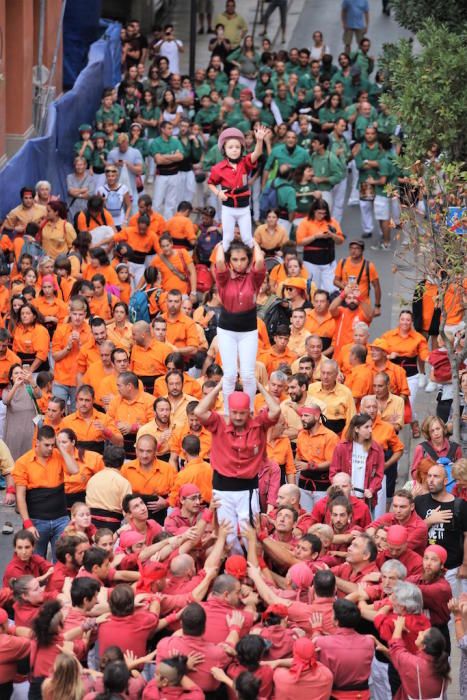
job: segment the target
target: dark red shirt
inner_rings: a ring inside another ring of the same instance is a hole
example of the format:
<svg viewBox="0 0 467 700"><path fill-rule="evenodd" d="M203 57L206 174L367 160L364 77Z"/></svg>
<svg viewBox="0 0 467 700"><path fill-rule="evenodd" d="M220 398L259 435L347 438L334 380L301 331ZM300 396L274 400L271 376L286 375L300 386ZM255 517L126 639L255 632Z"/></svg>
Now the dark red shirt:
<svg viewBox="0 0 467 700"><path fill-rule="evenodd" d="M424 613L429 614L430 620L432 625L443 625L448 623L450 619L450 612L447 604L452 597L452 590L450 584L443 576L429 583L423 580L421 576L411 576L406 579L418 586L423 596Z"/></svg>
<svg viewBox="0 0 467 700"><path fill-rule="evenodd" d="M113 615L106 621L99 626L98 634L99 654L102 655L109 646L113 646L119 640L124 640L125 649L133 651L137 657L145 656L147 641L157 628L159 618L156 614L142 610L137 610L129 615L121 617L117 617Z"/></svg>
<svg viewBox="0 0 467 700"><path fill-rule="evenodd" d="M66 577L73 579L78 575L78 569L71 569L61 562L57 562L54 566L54 570L47 583L46 590L51 592L60 593L62 592Z"/></svg>
<svg viewBox="0 0 467 700"><path fill-rule="evenodd" d="M371 523L368 527L376 528L380 526L388 527L401 524L407 529L408 543L409 548L421 555L423 554L428 542L428 528L425 521L413 510L409 518L405 523L401 523L396 520L394 513L387 513Z"/></svg>
<svg viewBox="0 0 467 700"><path fill-rule="evenodd" d="M265 279L266 271L264 267L258 270L254 267L241 274L234 273L228 266L224 272L215 269L216 285L222 305L229 313L239 313L249 311L256 307L256 295Z"/></svg>
<svg viewBox="0 0 467 700"><path fill-rule="evenodd" d="M408 549L397 557L392 557L386 549L377 555L376 563L379 569L387 561L395 558L403 564L406 568L408 577L421 575L423 568L423 558L413 550Z"/></svg>
<svg viewBox="0 0 467 700"><path fill-rule="evenodd" d="M313 524L320 523L330 524L330 511L328 507L330 497L326 496L319 500L313 508L311 514L305 514L304 517L300 517L296 525L301 531L306 533ZM351 495L349 499L352 509L352 517L351 521L354 526L358 526L364 529L370 527L371 515L368 506L363 500Z"/></svg>
<svg viewBox="0 0 467 700"><path fill-rule="evenodd" d="M206 615L206 630L204 636L204 640L217 644L224 642L230 633L226 618L232 614L235 608L228 603L212 595L209 599L201 604L205 611ZM252 612L242 608L241 612L244 618L244 622L239 634L241 637L249 633L254 621Z"/></svg>
<svg viewBox="0 0 467 700"><path fill-rule="evenodd" d="M227 158L214 165L211 169L207 184L220 185L224 188L229 189L236 189L244 187L248 184L249 173L256 168L256 164L252 163L251 158L251 154L246 154L234 168Z"/></svg>
<svg viewBox="0 0 467 700"><path fill-rule="evenodd" d="M15 553L10 561L6 566L3 579L3 584L5 587L9 585L9 581L13 578L18 578L25 575L31 575L36 578L46 573L53 565L52 563L41 556L34 553L27 562L21 561Z"/></svg>
<svg viewBox="0 0 467 700"><path fill-rule="evenodd" d="M231 423L226 423L225 418L213 410L208 419L202 423L212 434L211 457L211 465L214 471L225 477L241 479L252 479L257 477L259 473L266 454L267 431L269 427L275 424L279 417L272 421L269 417L267 409L262 409L256 417L248 419L244 432L237 432Z"/></svg>
<svg viewBox="0 0 467 700"><path fill-rule="evenodd" d="M0 685L14 681L17 674L17 662L25 657L29 655L30 647L30 639L17 637L9 634L0 633Z"/></svg>

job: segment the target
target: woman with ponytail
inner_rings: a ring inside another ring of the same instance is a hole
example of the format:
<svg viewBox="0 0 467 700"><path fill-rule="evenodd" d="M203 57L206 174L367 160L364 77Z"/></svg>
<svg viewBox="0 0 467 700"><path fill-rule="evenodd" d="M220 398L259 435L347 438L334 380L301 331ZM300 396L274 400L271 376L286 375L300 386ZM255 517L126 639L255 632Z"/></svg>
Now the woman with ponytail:
<svg viewBox="0 0 467 700"><path fill-rule="evenodd" d="M81 678L82 668L76 656L66 653L60 653L55 660L52 677L46 679L42 685L42 696L43 700L82 700L84 693L84 687Z"/></svg>
<svg viewBox="0 0 467 700"><path fill-rule="evenodd" d="M402 635L405 629L405 616L399 616L396 620L392 637L389 643L390 659L399 675L401 680L401 685L394 700L410 700L414 698L437 700L442 700L450 679L450 666L444 636L437 628L432 627L419 633L415 643L417 650L415 654L408 651L402 639Z"/></svg>

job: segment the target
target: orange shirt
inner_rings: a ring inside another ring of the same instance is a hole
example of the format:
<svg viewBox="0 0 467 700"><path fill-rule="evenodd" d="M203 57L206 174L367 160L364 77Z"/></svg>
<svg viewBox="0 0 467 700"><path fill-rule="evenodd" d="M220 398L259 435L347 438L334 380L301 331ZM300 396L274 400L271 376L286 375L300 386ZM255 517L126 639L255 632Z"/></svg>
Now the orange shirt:
<svg viewBox="0 0 467 700"><path fill-rule="evenodd" d="M291 327L291 334L287 346L288 349L293 352L299 357L304 356L305 352L305 344L306 340L311 334L305 327L298 331Z"/></svg>
<svg viewBox="0 0 467 700"><path fill-rule="evenodd" d="M387 342L390 353L395 353L401 357L418 357L424 361L428 359L429 351L427 342L423 335L414 330L410 330L407 337L402 337L398 328L386 332L381 336Z"/></svg>
<svg viewBox="0 0 467 700"><path fill-rule="evenodd" d="M169 440L169 446L170 452L173 452L180 456L182 455L182 443L184 438L188 435L196 435L200 441L200 458L203 459L208 458L210 454L212 438L211 433L203 427L199 433L195 433L190 430L188 421L182 426L174 429Z"/></svg>
<svg viewBox="0 0 467 700"><path fill-rule="evenodd" d="M89 304L92 316L97 316L107 321L112 320L112 310L114 306L120 299L109 292L105 291L100 297L93 296Z"/></svg>
<svg viewBox="0 0 467 700"><path fill-rule="evenodd" d="M107 327L107 337L116 347L124 349L129 353L131 350L133 344L132 335L132 325L129 321L125 323L123 328L116 327L115 322L110 323Z"/></svg>
<svg viewBox="0 0 467 700"><path fill-rule="evenodd" d="M350 356L350 352L352 348L356 343L350 342L342 346L336 354L336 350L333 354L333 358L337 361L342 372L346 376L350 373L351 369L350 361L349 360ZM367 362L368 365L368 359Z"/></svg>
<svg viewBox="0 0 467 700"><path fill-rule="evenodd" d="M373 387L373 370L366 364L352 366L350 371L347 375L344 384L351 390L353 398L356 402L357 410L358 408L360 399L364 396L372 393Z"/></svg>
<svg viewBox="0 0 467 700"><path fill-rule="evenodd" d="M323 317L317 317L314 309L307 309L307 313L305 323L305 329L312 334L320 336L322 338L332 338L335 332L336 322L329 312Z"/></svg>
<svg viewBox="0 0 467 700"><path fill-rule="evenodd" d="M104 427L110 430L114 436L121 435L110 417L103 413L93 409L90 419L85 419L76 411L63 418L62 423L62 428L71 428L76 434L78 442L92 442L103 443L106 439L102 431L93 424L98 421L102 423Z"/></svg>
<svg viewBox="0 0 467 700"><path fill-rule="evenodd" d="M285 466L285 472L287 475L296 473L296 471L292 449L290 439L284 436L281 436L271 441L267 441L267 457L275 462L280 466Z"/></svg>
<svg viewBox="0 0 467 700"><path fill-rule="evenodd" d="M384 451L391 449L392 453L398 452L404 450L404 445L398 437L392 424L383 420L378 413L372 426L372 439L378 444L379 444Z"/></svg>
<svg viewBox="0 0 467 700"><path fill-rule="evenodd" d="M83 383L91 385L95 392L95 403L102 407L102 402L98 400L98 396L99 388L105 376L114 375L114 369L112 366L108 367L104 367L101 358L89 365L83 377Z"/></svg>
<svg viewBox="0 0 467 700"><path fill-rule="evenodd" d="M194 484L200 489L201 495L204 502L210 503L212 496L212 481L213 471L210 465L200 457L191 459L180 472L177 473L175 480L168 499L170 506L174 507L177 505L180 488L187 483Z"/></svg>
<svg viewBox="0 0 467 700"><path fill-rule="evenodd" d="M133 425L134 424L140 427L154 418L154 412L153 408L154 398L150 395L142 391L131 401L123 398L119 395L112 400L107 410L107 414L116 424L120 421Z"/></svg>
<svg viewBox="0 0 467 700"><path fill-rule="evenodd" d="M161 275L161 285L164 290L168 292L173 289L179 290L183 294L189 293L190 281L188 270L188 265L192 265L192 259L186 249L176 249L170 257L170 263L185 277L185 281L175 274L174 274L158 254L150 264L157 268Z"/></svg>
<svg viewBox="0 0 467 700"><path fill-rule="evenodd" d="M191 346L198 347L199 339L195 321L189 317L182 313L181 313L176 317L171 317L166 312L163 316L167 323L166 341L177 347L184 347Z"/></svg>
<svg viewBox="0 0 467 700"><path fill-rule="evenodd" d="M11 366L15 364L21 364L21 359L13 352L7 348L4 356L0 358L0 392L4 388L9 384L9 379L8 375Z"/></svg>
<svg viewBox="0 0 467 700"><path fill-rule="evenodd" d="M43 296L39 295L34 301L34 306L44 317L51 316L57 318L60 323L65 322L65 321L69 314L68 305L62 300L56 297L50 300L47 299Z"/></svg>
<svg viewBox="0 0 467 700"><path fill-rule="evenodd" d="M265 407L266 403L264 397L259 393L255 395L254 404L254 415L257 415L260 410ZM280 403L288 399L288 395L285 391L278 400L276 397L275 397Z"/></svg>
<svg viewBox="0 0 467 700"><path fill-rule="evenodd" d="M129 304L132 291L131 288L131 284L128 282L123 282L119 279L117 286L120 291L120 300L128 305Z"/></svg>
<svg viewBox="0 0 467 700"><path fill-rule="evenodd" d="M19 324L15 328L13 335L13 343L12 348L15 353L33 354L42 361L46 361L49 352L50 338L48 331L44 326L37 324L26 328Z"/></svg>
<svg viewBox="0 0 467 700"><path fill-rule="evenodd" d="M257 317L258 337L258 352L261 352L270 348L271 346L266 326L263 319Z"/></svg>
<svg viewBox="0 0 467 700"><path fill-rule="evenodd" d="M96 473L104 469L104 464L102 456L96 452L85 450L82 459L79 458L79 450L76 448L74 456L79 468L79 473L72 475L65 472L64 477L65 489L65 493L70 494L85 491L87 482Z"/></svg>
<svg viewBox="0 0 467 700"><path fill-rule="evenodd" d="M156 233L158 237L166 230L165 225L165 220L163 216L159 213L155 211L151 211L150 220L149 231ZM139 212L132 216L129 220L129 227L137 227L137 221L140 215Z"/></svg>
<svg viewBox="0 0 467 700"><path fill-rule="evenodd" d="M113 227L115 226L113 218L109 212L104 208L104 218L100 213L96 219L88 216L89 220L89 224L87 221L86 213L83 211L79 213L77 219L76 223L76 227L78 231L91 231L100 226L105 225Z"/></svg>
<svg viewBox="0 0 467 700"><path fill-rule="evenodd" d="M270 349L260 353L258 360L265 365L269 377L272 372L278 369L281 364L286 364L291 365L297 359L298 355L287 348L283 353L277 354L272 347Z"/></svg>
<svg viewBox="0 0 467 700"><path fill-rule="evenodd" d="M446 325L456 325L463 320L464 308L460 286L461 285L450 285L447 289L444 298L444 306L447 312ZM467 294L467 277L463 281L462 285L463 295Z"/></svg>
<svg viewBox="0 0 467 700"><path fill-rule="evenodd" d="M0 315L5 316L9 310L10 304L10 290L5 286L0 288Z"/></svg>
<svg viewBox="0 0 467 700"><path fill-rule="evenodd" d="M165 375L167 370L165 364L166 357L171 352L169 348L166 344L154 339L147 348L138 345L134 345L131 352L130 366L130 370L135 373L138 377L147 376L155 376Z"/></svg>
<svg viewBox="0 0 467 700"><path fill-rule="evenodd" d="M117 376L115 372L113 372L102 378L101 377L101 381L96 390L95 402L99 405L103 405L103 398L108 396L111 400L119 395L117 387ZM141 381L139 381L138 387L140 391L144 391L143 385Z"/></svg>
<svg viewBox="0 0 467 700"><path fill-rule="evenodd" d="M335 277L339 279L344 285L348 285L349 277L354 277L356 283L363 265L363 271L358 285L362 299L369 299L370 285L373 282L379 279L378 274L374 265L371 261L368 264L368 274L366 261L363 259L355 263L349 258L345 258L338 261L335 272Z"/></svg>
<svg viewBox="0 0 467 700"><path fill-rule="evenodd" d="M76 365L77 371L84 375L90 365L100 360L100 353L97 345L93 336L91 334L91 339L82 346L78 356Z"/></svg>
<svg viewBox="0 0 467 700"><path fill-rule="evenodd" d="M118 286L119 284L119 280L116 272L114 268L111 264L103 266L100 265L96 267L90 263L83 265L82 278L86 280L91 281L92 277L97 274L101 274L105 277L106 283L111 285Z"/></svg>
<svg viewBox="0 0 467 700"><path fill-rule="evenodd" d="M355 323L362 321L370 325L371 319L366 317L362 310L358 308L354 310L341 306L337 309L338 315L336 319L336 326L332 344L334 347L334 354L338 355L340 351L340 348L353 340L353 328Z"/></svg>
<svg viewBox="0 0 467 700"><path fill-rule="evenodd" d="M140 464L138 458L125 463L120 471L121 476L127 479L131 485L134 493L139 493L143 495L151 495L155 494L165 497L169 494L174 484L177 472L173 466L157 458L149 470L143 469Z"/></svg>
<svg viewBox="0 0 467 700"><path fill-rule="evenodd" d="M46 411L48 406L48 403L52 396L52 392L43 389L40 398L36 398L36 402L38 406L41 413L45 414Z"/></svg>
<svg viewBox="0 0 467 700"><path fill-rule="evenodd" d="M398 396L402 395L406 397L410 396L410 391L407 380L407 376L405 370L400 366L387 360L385 366L382 368L376 368L370 355L367 360L367 362L373 373L373 377L380 372L384 372L389 375L390 383L390 391Z"/></svg>
<svg viewBox="0 0 467 700"><path fill-rule="evenodd" d="M288 275L283 264L276 265L270 272L269 275L271 286L275 291L280 284L284 282ZM299 277L306 279L308 279L308 272L303 264L300 270Z"/></svg>
<svg viewBox="0 0 467 700"><path fill-rule="evenodd" d="M159 249L159 238L157 234L149 229L145 233L144 235L140 234L137 226L129 226L116 233L114 237L115 242L126 241L134 252L148 254L155 252Z"/></svg>
<svg viewBox="0 0 467 700"><path fill-rule="evenodd" d="M68 302L71 296L71 292L72 288L76 281L74 277L71 276L67 277L59 277L59 289L62 296L64 302Z"/></svg>
<svg viewBox="0 0 467 700"><path fill-rule="evenodd" d="M339 442L339 437L332 431L320 424L316 432L312 434L305 430L300 430L297 437L297 446L296 459L301 461L314 462L319 465L331 461L336 446Z"/></svg>
<svg viewBox="0 0 467 700"><path fill-rule="evenodd" d="M76 386L77 382L78 360L82 347L86 345L92 337L91 331L87 322L85 322L80 330L80 342L74 342L71 351L62 359L55 362L54 369L54 379L56 383L68 386ZM72 324L59 324L54 334L52 341L52 353L56 353L64 349L68 343L69 337L73 330Z"/></svg>
<svg viewBox="0 0 467 700"><path fill-rule="evenodd" d="M438 294L438 286L428 281L425 281L422 299L422 321L423 331L428 332L432 321Z"/></svg>
<svg viewBox="0 0 467 700"><path fill-rule="evenodd" d="M16 460L15 465L12 472L12 476L16 485L24 486L27 490L39 488L54 488L63 484L64 480L65 465L62 457L57 449L54 449L50 458L46 459L44 465L37 457L35 450L30 450Z"/></svg>
<svg viewBox="0 0 467 700"><path fill-rule="evenodd" d="M188 373L184 372L184 381L183 388L186 393L198 399L202 399L202 387L198 380L192 377ZM168 391L166 381L165 375L160 377L155 381L153 395L157 398L161 396L166 396Z"/></svg>
<svg viewBox="0 0 467 700"><path fill-rule="evenodd" d="M165 230L169 232L173 239L175 248L180 246L186 247L186 241L194 245L197 237L197 228L190 218L177 211L177 213L165 223Z"/></svg>
<svg viewBox="0 0 467 700"><path fill-rule="evenodd" d="M305 218L301 220L296 232L296 241L298 245L302 245L305 239L328 231L330 225L336 229L336 235L344 241L344 237L339 222L336 220L331 218L330 222L325 220L321 221ZM306 247L314 245L312 242L305 245Z"/></svg>

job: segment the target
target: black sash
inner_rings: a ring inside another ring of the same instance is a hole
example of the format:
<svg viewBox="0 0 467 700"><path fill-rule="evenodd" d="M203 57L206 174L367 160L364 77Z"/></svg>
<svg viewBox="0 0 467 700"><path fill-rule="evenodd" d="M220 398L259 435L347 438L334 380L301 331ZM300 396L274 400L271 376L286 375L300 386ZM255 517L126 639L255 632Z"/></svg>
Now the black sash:
<svg viewBox="0 0 467 700"><path fill-rule="evenodd" d="M402 367L406 372L407 377L411 377L414 376L418 373L417 356L407 357L399 356L395 356L391 361L396 364Z"/></svg>
<svg viewBox="0 0 467 700"><path fill-rule="evenodd" d="M26 491L26 501L30 519L48 520L47 521L58 519L67 515L65 494L64 489L64 484L54 487L43 487L30 489Z"/></svg>
<svg viewBox="0 0 467 700"><path fill-rule="evenodd" d="M98 453L102 455L104 451L105 441L77 441L77 446L85 450L90 450Z"/></svg>
<svg viewBox="0 0 467 700"><path fill-rule="evenodd" d="M339 434L341 433L344 428L346 423L346 419L330 419L326 417L326 427L333 431L334 433Z"/></svg>

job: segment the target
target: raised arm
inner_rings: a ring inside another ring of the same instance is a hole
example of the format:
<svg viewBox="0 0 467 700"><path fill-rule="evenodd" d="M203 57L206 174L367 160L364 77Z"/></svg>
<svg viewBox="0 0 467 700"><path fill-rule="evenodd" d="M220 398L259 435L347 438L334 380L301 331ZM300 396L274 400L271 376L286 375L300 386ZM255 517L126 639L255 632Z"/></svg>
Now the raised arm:
<svg viewBox="0 0 467 700"><path fill-rule="evenodd" d="M209 419L212 409L216 402L218 394L219 394L222 388L222 381L220 381L212 391L202 398L198 405L195 409L194 414L199 419L201 423L205 423ZM279 409L280 412L280 406Z"/></svg>
<svg viewBox="0 0 467 700"><path fill-rule="evenodd" d="M281 410L280 405L267 391L261 383L257 380L257 387L260 392L265 400L266 405L268 409L268 416L271 421L275 421L279 418Z"/></svg>

